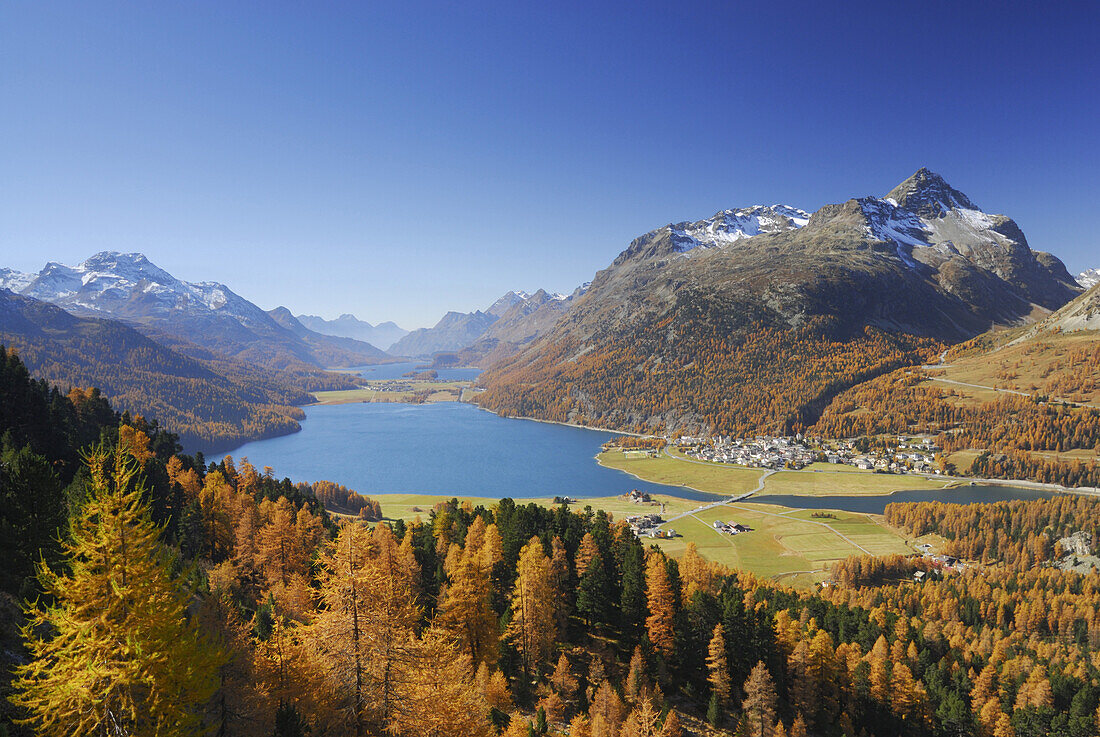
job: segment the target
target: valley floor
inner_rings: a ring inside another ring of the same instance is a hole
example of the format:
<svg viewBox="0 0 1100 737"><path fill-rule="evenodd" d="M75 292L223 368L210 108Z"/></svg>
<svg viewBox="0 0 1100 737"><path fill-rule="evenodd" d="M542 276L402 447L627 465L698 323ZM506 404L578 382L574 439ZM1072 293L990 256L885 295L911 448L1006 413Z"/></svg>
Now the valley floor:
<svg viewBox="0 0 1100 737"><path fill-rule="evenodd" d="M660 529L675 532L675 537L643 539L657 545L674 557L681 557L689 543L694 543L699 553L710 560L804 589L829 578L829 568L834 561L861 554L883 555L913 553L915 543L885 524L881 516L841 511L825 512L746 502L703 503L674 497L654 496L651 503L635 503L624 495L580 500L571 505L576 509L587 506L608 512L617 520L645 514L660 513L665 521ZM383 494L371 496L380 502L385 519L426 520L434 505L453 498L439 495ZM716 521L740 523L752 530L735 535L720 532L713 527ZM488 498L460 497L459 501L489 507L498 500ZM554 506L553 499L517 499L521 503L533 502L545 506Z"/></svg>

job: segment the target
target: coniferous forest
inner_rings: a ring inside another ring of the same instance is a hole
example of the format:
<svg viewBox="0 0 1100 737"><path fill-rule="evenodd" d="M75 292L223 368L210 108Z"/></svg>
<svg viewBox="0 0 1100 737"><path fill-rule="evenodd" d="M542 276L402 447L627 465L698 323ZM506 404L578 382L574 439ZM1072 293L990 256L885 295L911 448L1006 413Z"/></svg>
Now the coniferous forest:
<svg viewBox="0 0 1100 737"><path fill-rule="evenodd" d="M349 490L332 483L294 484L229 456L217 462L181 454L176 438L144 418L118 414L94 391L62 392L30 377L16 355L5 354L0 377L3 462L0 468L4 682L3 728L10 735L554 735L617 737L718 733L752 735L1096 735L1100 713L1100 576L1049 568L1055 537L1081 529L1097 533L1097 502L1065 499L967 507L925 504L890 505L887 518L914 535L939 532L955 553L977 562L964 572L946 576L933 569L917 584L908 558L852 558L835 565L835 585L813 592L797 591L710 563L691 547L677 560L642 544L625 524L600 511L501 501L490 508L443 502L414 523L381 521L374 501L352 502Z"/></svg>

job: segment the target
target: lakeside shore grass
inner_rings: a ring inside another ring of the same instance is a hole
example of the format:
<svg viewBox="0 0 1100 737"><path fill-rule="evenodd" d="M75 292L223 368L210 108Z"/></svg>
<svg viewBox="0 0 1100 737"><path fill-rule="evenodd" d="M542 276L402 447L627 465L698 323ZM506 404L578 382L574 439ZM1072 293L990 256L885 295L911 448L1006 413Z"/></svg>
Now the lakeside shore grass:
<svg viewBox="0 0 1100 737"><path fill-rule="evenodd" d="M625 472L641 480L669 485L685 486L701 491L733 496L745 493L756 488L765 471L761 469L689 459L674 449L655 458L628 458L618 449L600 452L596 461L606 467ZM918 475L881 474L833 464L815 463L799 471L777 471L767 477L763 488L757 495L840 496L885 495L904 490L933 490L945 488L950 482L946 479L929 478Z"/></svg>
<svg viewBox="0 0 1100 737"><path fill-rule="evenodd" d="M641 480L668 485L688 487L700 491L730 496L743 494L756 488L764 471L729 465L711 464L704 465L669 457L663 454L655 458L627 458L621 450L614 449L599 453L595 458L601 466L624 472Z"/></svg>

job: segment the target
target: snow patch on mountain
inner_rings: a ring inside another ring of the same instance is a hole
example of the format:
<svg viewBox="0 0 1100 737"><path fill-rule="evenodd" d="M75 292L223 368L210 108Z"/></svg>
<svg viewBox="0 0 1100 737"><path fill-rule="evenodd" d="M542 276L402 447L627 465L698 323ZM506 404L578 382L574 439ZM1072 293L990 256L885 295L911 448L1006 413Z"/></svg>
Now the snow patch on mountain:
<svg viewBox="0 0 1100 737"><path fill-rule="evenodd" d="M868 197L857 200L866 220L866 233L869 238L895 244L899 258L910 268L916 268L917 264L912 257L912 248L934 248L946 254L959 254L957 244L993 243L1008 246L1015 245L1015 240L996 229L1007 221L1005 217L989 214L979 209L964 195L950 188L934 173L926 172L927 176L920 181L896 189L884 198Z"/></svg>
<svg viewBox="0 0 1100 737"><path fill-rule="evenodd" d="M915 247L929 246L925 238L926 230L925 224L917 215L899 207L886 199L864 198L859 203L867 223L867 235L878 240L890 241Z"/></svg>
<svg viewBox="0 0 1100 737"><path fill-rule="evenodd" d="M809 213L794 207L778 204L769 206L757 205L745 208L724 210L711 217L701 221L670 226L670 232L678 250L683 253L696 248L712 248L726 245L761 234L771 234L803 227L809 220Z"/></svg>
<svg viewBox="0 0 1100 737"><path fill-rule="evenodd" d="M0 288L9 290L16 293L20 292L28 286L34 280L35 275L17 271L9 268L0 268Z"/></svg>

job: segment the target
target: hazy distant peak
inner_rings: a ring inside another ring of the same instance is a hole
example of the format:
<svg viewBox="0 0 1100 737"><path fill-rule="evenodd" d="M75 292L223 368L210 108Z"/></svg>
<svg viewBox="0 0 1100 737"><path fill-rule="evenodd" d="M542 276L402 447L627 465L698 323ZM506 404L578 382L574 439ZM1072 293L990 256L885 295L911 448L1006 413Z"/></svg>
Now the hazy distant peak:
<svg viewBox="0 0 1100 737"><path fill-rule="evenodd" d="M297 320L308 329L326 335L349 338L366 342L387 350L391 345L409 332L390 321L382 322L375 325L359 319L352 313L343 313L333 320L327 320L315 315L297 315Z"/></svg>
<svg viewBox="0 0 1100 737"><path fill-rule="evenodd" d="M1100 268L1090 268L1077 275L1076 280L1081 286L1087 289L1092 287L1099 283L1100 283Z"/></svg>
<svg viewBox="0 0 1100 737"><path fill-rule="evenodd" d="M0 267L0 288L9 290L16 293L20 292L28 286L35 279L35 275L22 272L8 268Z"/></svg>

